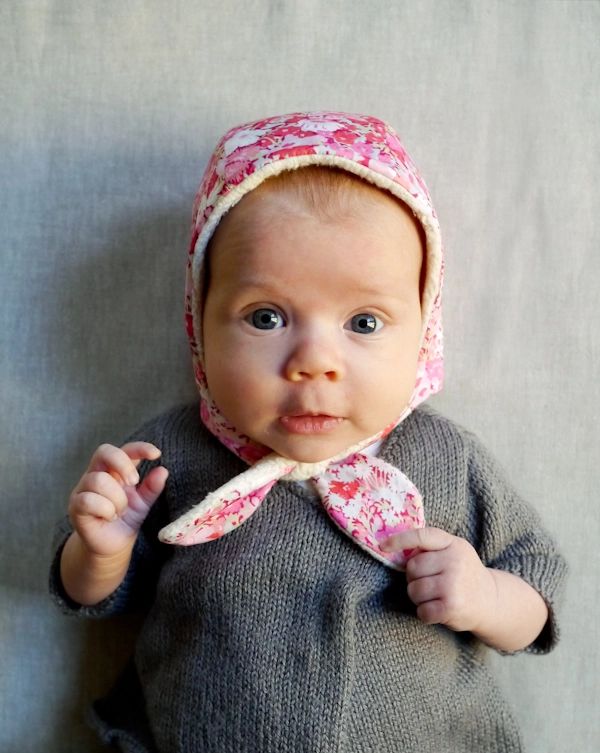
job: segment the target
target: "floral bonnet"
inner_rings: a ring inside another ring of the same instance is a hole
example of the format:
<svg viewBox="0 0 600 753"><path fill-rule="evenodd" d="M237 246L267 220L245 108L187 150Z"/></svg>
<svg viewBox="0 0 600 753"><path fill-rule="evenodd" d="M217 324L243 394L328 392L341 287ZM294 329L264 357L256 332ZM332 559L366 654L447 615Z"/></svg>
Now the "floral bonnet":
<svg viewBox="0 0 600 753"><path fill-rule="evenodd" d="M338 112L320 111L280 115L244 124L228 131L218 143L210 159L194 201L191 239L186 276L185 321L191 348L195 379L199 390L202 421L221 442L251 466L161 531L160 539L167 543L187 545L214 540L238 527L251 516L277 481L312 479L330 518L362 548L384 564L401 569L406 562L402 553L387 553L379 548L378 541L396 532L425 525L420 492L401 471L377 457L360 453L364 448L385 436L420 403L441 389L443 378L441 306L443 255L438 221L426 185L392 127L376 117ZM415 386L406 409L394 423L336 456L317 463L302 463L283 457L243 436L220 412L210 395L203 367L202 326L203 261L207 245L222 217L247 194L267 179L284 171L299 169L307 165L337 166L394 195L408 206L425 231L426 275L422 298L422 328Z"/></svg>

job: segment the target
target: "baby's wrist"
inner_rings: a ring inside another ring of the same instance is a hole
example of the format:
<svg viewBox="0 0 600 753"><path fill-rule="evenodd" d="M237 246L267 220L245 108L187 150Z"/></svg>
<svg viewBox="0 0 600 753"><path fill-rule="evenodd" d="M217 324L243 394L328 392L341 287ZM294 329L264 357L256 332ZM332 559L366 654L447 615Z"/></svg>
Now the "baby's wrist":
<svg viewBox="0 0 600 753"><path fill-rule="evenodd" d="M482 585L474 616L473 617L473 623L469 631L478 637L487 642L487 638L494 632L494 628L497 623L498 614L499 594L498 584L495 575L495 571L482 564Z"/></svg>
<svg viewBox="0 0 600 753"><path fill-rule="evenodd" d="M134 541L117 552L105 553L95 551L88 546L78 532L74 531L66 545L65 548L70 547L80 563L83 569L99 577L109 579L127 570L133 549Z"/></svg>
<svg viewBox="0 0 600 753"><path fill-rule="evenodd" d="M474 635L488 645L503 651L510 652L521 650L530 644L540 633L547 619L548 610L541 596L535 590L519 577L504 571L486 567L493 589L489 594L490 600L482 611L481 618L476 628L472 631Z"/></svg>
<svg viewBox="0 0 600 753"><path fill-rule="evenodd" d="M60 563L60 576L62 584L68 596L74 601L82 605L90 606L98 603L115 590L123 580L128 569L131 555L130 550L108 555L99 554L89 550L84 543L77 532L73 532L63 548Z"/></svg>

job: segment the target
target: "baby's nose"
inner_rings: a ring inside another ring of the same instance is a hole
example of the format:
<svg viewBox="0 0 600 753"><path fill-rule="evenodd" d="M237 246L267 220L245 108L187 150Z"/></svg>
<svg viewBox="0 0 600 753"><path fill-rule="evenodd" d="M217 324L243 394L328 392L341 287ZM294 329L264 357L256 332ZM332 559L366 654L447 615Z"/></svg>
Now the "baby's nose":
<svg viewBox="0 0 600 753"><path fill-rule="evenodd" d="M344 377L343 359L333 344L320 339L311 338L303 340L297 344L287 361L284 370L286 379L293 382L323 378L333 382L338 381Z"/></svg>

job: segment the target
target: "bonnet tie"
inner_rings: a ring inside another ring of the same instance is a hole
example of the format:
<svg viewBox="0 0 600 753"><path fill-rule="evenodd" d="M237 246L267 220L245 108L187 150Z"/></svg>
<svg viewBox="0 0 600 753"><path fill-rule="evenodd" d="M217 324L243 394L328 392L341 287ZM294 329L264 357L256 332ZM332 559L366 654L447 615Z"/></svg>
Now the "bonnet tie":
<svg viewBox="0 0 600 753"><path fill-rule="evenodd" d="M240 526L257 510L274 484L280 480L299 480L312 479L326 511L334 523L363 549L385 564L399 569L403 567L410 552L384 552L377 543L391 535L412 528L419 528L425 525L421 495L412 482L398 469L379 458L356 452L337 462L325 461L313 464L297 463L274 453L268 455L212 493L173 523L162 529L159 536L164 543L189 545L207 542L218 538Z"/></svg>

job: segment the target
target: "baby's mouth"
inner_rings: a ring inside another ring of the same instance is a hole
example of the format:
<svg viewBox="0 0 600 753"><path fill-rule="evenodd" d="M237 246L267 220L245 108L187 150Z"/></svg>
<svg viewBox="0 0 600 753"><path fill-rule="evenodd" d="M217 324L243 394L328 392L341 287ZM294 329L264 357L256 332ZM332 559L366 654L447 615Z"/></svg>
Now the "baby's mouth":
<svg viewBox="0 0 600 753"><path fill-rule="evenodd" d="M303 435L320 434L324 434L332 431L343 422L344 418L323 414L319 414L308 413L304 414L286 415L280 417L279 421L283 428L290 433Z"/></svg>

